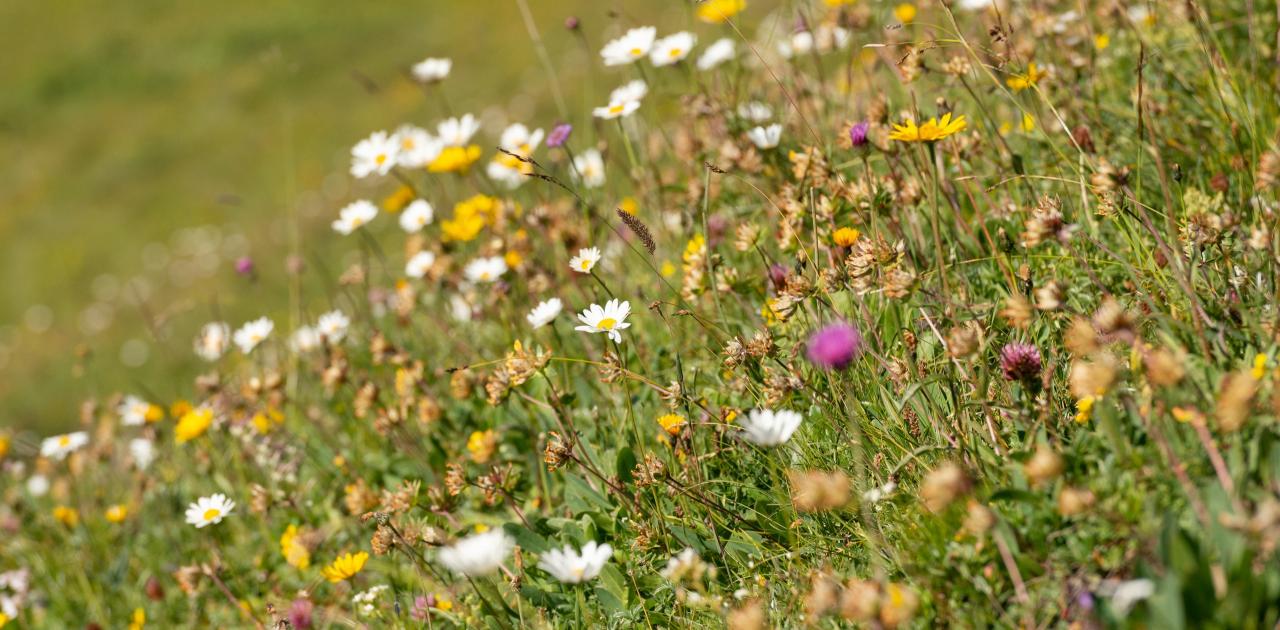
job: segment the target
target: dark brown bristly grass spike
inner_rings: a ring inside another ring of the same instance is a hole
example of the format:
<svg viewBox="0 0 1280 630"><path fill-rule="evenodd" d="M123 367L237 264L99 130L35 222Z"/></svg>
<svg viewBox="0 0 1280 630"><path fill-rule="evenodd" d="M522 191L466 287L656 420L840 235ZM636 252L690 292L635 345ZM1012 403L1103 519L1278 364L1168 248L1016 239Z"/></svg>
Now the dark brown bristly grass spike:
<svg viewBox="0 0 1280 630"><path fill-rule="evenodd" d="M622 221L640 240L650 255L654 254L656 250L656 244L647 226L636 217L617 207L616 212Z"/></svg>

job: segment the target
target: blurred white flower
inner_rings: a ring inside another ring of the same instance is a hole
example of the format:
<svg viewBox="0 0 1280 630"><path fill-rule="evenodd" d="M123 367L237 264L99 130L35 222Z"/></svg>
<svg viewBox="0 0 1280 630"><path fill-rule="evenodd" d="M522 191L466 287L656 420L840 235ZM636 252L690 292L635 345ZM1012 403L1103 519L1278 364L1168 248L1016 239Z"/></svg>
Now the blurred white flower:
<svg viewBox="0 0 1280 630"><path fill-rule="evenodd" d="M802 422L803 418L801 414L788 410L775 411L764 409L756 409L750 411L746 418L741 421L741 434L744 439L752 443L762 446L776 446L787 442Z"/></svg>
<svg viewBox="0 0 1280 630"><path fill-rule="evenodd" d="M42 441L40 452L41 456L57 460L65 459L69 454L87 445L89 441L89 436L84 430L70 433L48 437Z"/></svg>
<svg viewBox="0 0 1280 630"><path fill-rule="evenodd" d="M129 451L135 466L140 470L146 470L154 459L154 446L150 440L143 438L136 438L131 440L128 445Z"/></svg>
<svg viewBox="0 0 1280 630"><path fill-rule="evenodd" d="M573 160L574 170L574 175L586 188L596 188L602 186L605 182L605 167L602 156L598 150L591 148L577 155Z"/></svg>
<svg viewBox="0 0 1280 630"><path fill-rule="evenodd" d="M450 74L452 63L451 59L445 58L428 58L415 64L411 67L411 72L415 79L421 82L426 83L438 82L446 78Z"/></svg>
<svg viewBox="0 0 1280 630"><path fill-rule="evenodd" d="M399 218L399 223L402 229L408 233L415 233L420 231L427 225L433 222L434 214L434 210L430 203L422 199L414 199L402 212Z"/></svg>
<svg viewBox="0 0 1280 630"><path fill-rule="evenodd" d="M604 307L594 303L577 316L583 325L575 327L575 330L590 333L604 333L616 343L620 343L622 339L619 331L628 328L631 324L625 321L630 313L630 306L628 301L621 301L614 299L608 301Z"/></svg>
<svg viewBox="0 0 1280 630"><path fill-rule="evenodd" d="M656 27L641 27L628 30L624 35L607 43L602 49L600 54L606 67L633 63L650 53L653 47L656 35Z"/></svg>
<svg viewBox="0 0 1280 630"><path fill-rule="evenodd" d="M242 353L249 354L263 341L270 336L274 328L274 323L266 316L259 319L247 322L234 332L233 340Z"/></svg>
<svg viewBox="0 0 1280 630"><path fill-rule="evenodd" d="M309 326L303 326L295 330L290 339L290 346L295 353L305 353L313 351L320 347L322 340L320 335L316 328Z"/></svg>
<svg viewBox="0 0 1280 630"><path fill-rule="evenodd" d="M780 141L782 129L782 124L775 123L765 127L756 126L747 132L747 136L755 146L761 149L771 149L776 147Z"/></svg>
<svg viewBox="0 0 1280 630"><path fill-rule="evenodd" d="M406 264L405 272L409 277L422 279L435 262L435 254L430 251L420 251L411 258Z"/></svg>
<svg viewBox="0 0 1280 630"><path fill-rule="evenodd" d="M234 509L235 503L222 494L218 493L210 496L200 498L189 506L186 512L186 522L198 528L202 528L212 524L217 524Z"/></svg>
<svg viewBox="0 0 1280 630"><path fill-rule="evenodd" d="M446 147L460 147L466 145L480 128L480 123L472 114L468 113L461 117L450 118L440 122L437 127L438 138Z"/></svg>
<svg viewBox="0 0 1280 630"><path fill-rule="evenodd" d="M337 232L344 235L350 235L357 229L373 220L378 215L378 208L368 200L358 200L343 208L340 212L339 218L332 223L332 228Z"/></svg>
<svg viewBox="0 0 1280 630"><path fill-rule="evenodd" d="M35 497L41 497L48 493L51 484L47 477L41 474L33 474L28 479L26 483L26 489L28 493Z"/></svg>
<svg viewBox="0 0 1280 630"><path fill-rule="evenodd" d="M465 277L472 282L493 282L507 272L508 266L501 256L477 258L468 263L464 270Z"/></svg>
<svg viewBox="0 0 1280 630"><path fill-rule="evenodd" d="M196 338L194 344L195 353L202 359L210 362L218 360L229 349L231 332L228 324L221 322L211 322L205 324Z"/></svg>
<svg viewBox="0 0 1280 630"><path fill-rule="evenodd" d="M340 310L335 310L322 314L318 319L316 328L319 335L330 344L338 344L345 338L350 325L350 319Z"/></svg>
<svg viewBox="0 0 1280 630"><path fill-rule="evenodd" d="M610 95L609 106L594 108L593 115L598 118L611 119L629 116L639 108L641 100L647 95L648 89L647 84L642 80L633 80L613 90Z"/></svg>
<svg viewBox="0 0 1280 630"><path fill-rule="evenodd" d="M420 168L424 167L436 159L442 151L443 147L441 142L424 129L410 125L402 125L396 132L392 138L398 149L396 163L407 168Z"/></svg>
<svg viewBox="0 0 1280 630"><path fill-rule="evenodd" d="M523 160L531 158L533 153L541 143L545 135L542 129L529 130L524 124L516 123L509 126L502 135L498 146L508 153L499 152L488 165L487 172L490 178L503 184L510 189L515 189L525 182L533 171L533 165Z"/></svg>
<svg viewBox="0 0 1280 630"><path fill-rule="evenodd" d="M117 408L117 412L121 419L121 423L127 426L136 426L144 424L149 418L158 419L158 413L159 409L150 403L136 396L130 395L124 398Z"/></svg>
<svg viewBox="0 0 1280 630"><path fill-rule="evenodd" d="M516 542L501 529L492 529L485 532L468 536L449 546L442 548L439 552L439 559L442 564L452 571L468 577L473 577L491 574L497 570L510 553Z"/></svg>
<svg viewBox="0 0 1280 630"><path fill-rule="evenodd" d="M396 159L400 149L397 141L385 131L377 131L355 145L352 150L352 161L350 171L354 177L363 178L374 173L385 176L396 164Z"/></svg>
<svg viewBox="0 0 1280 630"><path fill-rule="evenodd" d="M466 299L459 295L455 294L449 297L450 316L457 321L466 322L472 320L473 309Z"/></svg>
<svg viewBox="0 0 1280 630"><path fill-rule="evenodd" d="M543 554L537 566L563 583L576 584L596 578L614 552L609 544L601 545L592 540L582 548L580 552L567 545L559 550L551 550Z"/></svg>
<svg viewBox="0 0 1280 630"><path fill-rule="evenodd" d="M590 273L591 271L601 258L601 251L595 247L580 249L577 255L571 258L570 262L570 266L573 271L580 273Z"/></svg>
<svg viewBox="0 0 1280 630"><path fill-rule="evenodd" d="M535 330L549 323L557 317L562 309L562 303L560 299L554 297L538 304L527 316L527 320Z"/></svg>
<svg viewBox="0 0 1280 630"><path fill-rule="evenodd" d="M1112 608L1122 617L1126 616L1137 603L1149 598L1155 594L1155 585L1152 580L1145 578L1140 578L1121 582L1115 585L1110 596Z"/></svg>
<svg viewBox="0 0 1280 630"><path fill-rule="evenodd" d="M682 31L655 41L650 52L650 59L654 66L661 67L674 64L686 58L696 44L696 37L692 32Z"/></svg>
<svg viewBox="0 0 1280 630"><path fill-rule="evenodd" d="M767 121L773 117L773 109L766 104L758 101L750 101L740 104L737 109L737 112L740 117L750 122L759 123Z"/></svg>
<svg viewBox="0 0 1280 630"><path fill-rule="evenodd" d="M721 38L706 48L697 61L696 65L699 70L706 71L710 70L732 59L736 56L736 44L731 38Z"/></svg>

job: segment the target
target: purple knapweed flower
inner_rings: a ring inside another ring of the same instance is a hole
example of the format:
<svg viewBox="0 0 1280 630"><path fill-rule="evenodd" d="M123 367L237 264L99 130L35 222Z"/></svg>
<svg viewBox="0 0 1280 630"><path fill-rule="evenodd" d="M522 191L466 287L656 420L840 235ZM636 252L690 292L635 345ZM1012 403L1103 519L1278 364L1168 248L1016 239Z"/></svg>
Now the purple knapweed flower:
<svg viewBox="0 0 1280 630"><path fill-rule="evenodd" d="M255 267L254 262L251 257L245 256L235 260L235 271L241 275L251 275L253 272Z"/></svg>
<svg viewBox="0 0 1280 630"><path fill-rule="evenodd" d="M563 146L569 138L573 128L571 124L565 123L560 123L553 128L548 135L546 142L547 146L553 148Z"/></svg>
<svg viewBox="0 0 1280 630"><path fill-rule="evenodd" d="M868 138L869 122L865 121L861 121L851 126L849 132L850 140L853 148L860 148L866 146L869 142Z"/></svg>
<svg viewBox="0 0 1280 630"><path fill-rule="evenodd" d="M817 331L809 338L807 346L807 357L816 365L825 369L844 369L864 351L864 340L858 329L848 323L838 322L829 325Z"/></svg>
<svg viewBox="0 0 1280 630"><path fill-rule="evenodd" d="M1040 353L1036 347L1030 344L1012 342L1003 347L1000 354L1001 368L1005 379L1011 381L1017 381L1027 384L1037 383L1040 376L1042 366Z"/></svg>
<svg viewBox="0 0 1280 630"><path fill-rule="evenodd" d="M293 628L301 630L305 630L312 627L312 615L313 605L311 601L307 599L300 598L293 601L288 612L288 619Z"/></svg>

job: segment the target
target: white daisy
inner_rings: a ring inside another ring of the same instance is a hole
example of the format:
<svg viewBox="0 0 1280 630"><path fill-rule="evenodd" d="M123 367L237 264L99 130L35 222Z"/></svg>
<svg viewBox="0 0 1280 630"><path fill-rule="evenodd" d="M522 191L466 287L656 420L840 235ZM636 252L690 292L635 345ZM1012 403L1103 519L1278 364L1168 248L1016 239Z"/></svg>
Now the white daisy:
<svg viewBox="0 0 1280 630"><path fill-rule="evenodd" d="M760 149L771 149L776 147L779 142L782 129L782 125L775 123L765 127L756 126L747 132L748 139Z"/></svg>
<svg viewBox="0 0 1280 630"><path fill-rule="evenodd" d="M59 460L65 459L70 454L88 444L89 440L88 434L83 431L69 433L45 438L42 442L40 452L41 456Z"/></svg>
<svg viewBox="0 0 1280 630"><path fill-rule="evenodd" d="M249 354L263 341L270 336L274 328L274 323L266 316L259 319L247 322L234 333L233 340L242 353Z"/></svg>
<svg viewBox="0 0 1280 630"><path fill-rule="evenodd" d="M521 169L523 163L508 155L499 153L486 167L486 173L488 177L509 190L514 190L522 185L528 178ZM515 162L515 166L510 165L508 161Z"/></svg>
<svg viewBox="0 0 1280 630"><path fill-rule="evenodd" d="M628 30L624 35L607 43L602 49L600 54L606 66L623 65L633 63L650 53L653 47L656 35L656 27L642 27Z"/></svg>
<svg viewBox="0 0 1280 630"><path fill-rule="evenodd" d="M739 105L737 112L740 117L750 122L759 123L767 121L773 117L773 111L767 104L757 101L749 101Z"/></svg>
<svg viewBox="0 0 1280 630"><path fill-rule="evenodd" d="M145 423L153 407L152 404L136 396L129 395L118 406L117 411L122 423L127 426L137 426Z"/></svg>
<svg viewBox="0 0 1280 630"><path fill-rule="evenodd" d="M221 322L211 322L204 325L194 342L195 353L203 360L211 362L220 358L227 350L230 344L231 333L228 324Z"/></svg>
<svg viewBox="0 0 1280 630"><path fill-rule="evenodd" d="M441 81L446 78L450 74L452 63L451 59L445 58L427 58L420 62L412 65L411 72L415 79L424 83L429 83Z"/></svg>
<svg viewBox="0 0 1280 630"><path fill-rule="evenodd" d="M486 171L489 177L502 184L509 189L515 189L524 183L533 172L533 166L520 158L529 159L545 137L543 129L529 130L524 124L516 123L509 126L503 133L498 146L507 153L499 152L489 164Z"/></svg>
<svg viewBox="0 0 1280 630"><path fill-rule="evenodd" d="M440 122L437 127L438 138L446 147L458 147L465 146L480 128L480 122L469 112L460 118L450 118Z"/></svg>
<svg viewBox="0 0 1280 630"><path fill-rule="evenodd" d="M354 177L363 178L374 173L385 176L396 164L396 159L400 150L396 140L385 131L377 131L355 145L352 150L352 161L350 172Z"/></svg>
<svg viewBox="0 0 1280 630"><path fill-rule="evenodd" d="M402 229L408 233L415 233L420 231L427 225L433 222L434 214L434 210L430 203L425 200L419 199L414 199L402 212L399 218L399 222Z"/></svg>
<svg viewBox="0 0 1280 630"><path fill-rule="evenodd" d="M591 148L574 157L574 175L586 188L596 188L605 184L605 167L602 156L598 150Z"/></svg>
<svg viewBox="0 0 1280 630"><path fill-rule="evenodd" d="M514 547L515 541L500 529L493 529L466 537L449 546L442 548L439 552L439 561L453 572L470 577L481 576L493 573L498 569Z"/></svg>
<svg viewBox="0 0 1280 630"><path fill-rule="evenodd" d="M48 478L44 475L36 473L30 476L25 485L28 493L35 497L41 497L48 493L51 484Z"/></svg>
<svg viewBox="0 0 1280 630"><path fill-rule="evenodd" d="M552 550L543 554L538 563L538 567L549 573L562 583L575 584L591 580L597 577L613 553L612 547L608 544L601 545L591 540L579 552L567 545L559 550Z"/></svg>
<svg viewBox="0 0 1280 630"><path fill-rule="evenodd" d="M633 80L613 90L610 95L609 106L594 108L593 115L598 118L605 119L611 119L628 116L638 110L641 101L648 92L647 84L642 80Z"/></svg>
<svg viewBox="0 0 1280 630"><path fill-rule="evenodd" d="M782 41L777 44L778 51L781 56L788 59L798 55L805 55L812 52L815 45L815 41L813 33L809 31L801 31L792 35L790 41Z"/></svg>
<svg viewBox="0 0 1280 630"><path fill-rule="evenodd" d="M433 265L435 261L435 254L430 251L421 251L414 255L406 264L405 274L413 278L422 278Z"/></svg>
<svg viewBox="0 0 1280 630"><path fill-rule="evenodd" d="M597 107L593 109L593 116L605 120L609 120L630 115L639 109L640 101L628 101L626 102L612 103L603 107Z"/></svg>
<svg viewBox="0 0 1280 630"><path fill-rule="evenodd" d="M465 277L472 282L493 282L499 278L508 271L508 266L501 256L477 258L468 263L464 270Z"/></svg>
<svg viewBox="0 0 1280 630"><path fill-rule="evenodd" d="M590 273L601 258L601 251L595 247L583 248L579 250L578 255L573 257L570 262L570 266L575 272L584 273Z"/></svg>
<svg viewBox="0 0 1280 630"><path fill-rule="evenodd" d="M526 157L531 155L539 147L545 136L544 130L540 128L531 130L521 123L516 123L507 127L503 132L500 138L499 147Z"/></svg>
<svg viewBox="0 0 1280 630"><path fill-rule="evenodd" d="M682 31L655 41L649 56L654 66L660 67L674 64L686 58L690 53L696 42L696 37L692 32Z"/></svg>
<svg viewBox="0 0 1280 630"><path fill-rule="evenodd" d="M736 44L731 38L723 38L718 40L705 49L697 61L696 65L699 70L706 71L710 70L732 59L736 56Z"/></svg>
<svg viewBox="0 0 1280 630"><path fill-rule="evenodd" d="M290 346L295 353L305 353L310 352L319 348L322 342L321 336L315 327L307 326L303 326L295 330L290 339Z"/></svg>
<svg viewBox="0 0 1280 630"><path fill-rule="evenodd" d="M450 297L449 309L451 317L457 321L462 322L466 322L471 320L473 316L473 308L467 300L459 295L455 294Z"/></svg>
<svg viewBox="0 0 1280 630"><path fill-rule="evenodd" d="M336 309L322 315L318 318L316 328L319 335L330 344L339 344L345 337L350 325L350 319L340 310Z"/></svg>
<svg viewBox="0 0 1280 630"><path fill-rule="evenodd" d="M610 339L617 343L621 343L621 336L619 331L631 326L625 321L631 312L629 302L614 299L607 302L603 308L597 304L593 304L586 310L579 314L578 318L584 325L575 327L575 330L590 333L606 333Z"/></svg>
<svg viewBox="0 0 1280 630"><path fill-rule="evenodd" d="M787 442L803 420L803 416L797 412L786 410L775 411L764 409L751 410L741 424L741 434L744 439L752 443L762 446L776 446Z"/></svg>
<svg viewBox="0 0 1280 630"><path fill-rule="evenodd" d="M340 234L349 235L362 226L372 221L378 215L378 208L371 202L367 200L358 200L341 209L339 219L332 222L332 228Z"/></svg>
<svg viewBox="0 0 1280 630"><path fill-rule="evenodd" d="M423 168L440 156L443 146L441 142L424 129L411 125L403 125L394 133L393 140L398 149L396 164L411 168Z"/></svg>
<svg viewBox="0 0 1280 630"><path fill-rule="evenodd" d="M150 440L143 438L136 438L129 441L128 448L134 464L140 470L145 470L151 463L154 459L154 446Z"/></svg>
<svg viewBox="0 0 1280 630"><path fill-rule="evenodd" d="M532 328L537 329L549 323L557 317L561 311L563 306L561 300L554 297L538 304L526 317Z"/></svg>
<svg viewBox="0 0 1280 630"><path fill-rule="evenodd" d="M236 504L220 492L207 497L202 497L190 505L186 511L186 521L197 528L201 528L221 522L234 508Z"/></svg>

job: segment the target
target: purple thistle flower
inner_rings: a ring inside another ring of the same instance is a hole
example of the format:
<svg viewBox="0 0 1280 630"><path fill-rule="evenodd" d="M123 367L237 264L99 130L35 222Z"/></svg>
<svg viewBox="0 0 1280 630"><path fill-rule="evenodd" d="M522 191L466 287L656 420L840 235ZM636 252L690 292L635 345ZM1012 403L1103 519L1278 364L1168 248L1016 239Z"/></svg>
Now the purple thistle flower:
<svg viewBox="0 0 1280 630"><path fill-rule="evenodd" d="M254 262L251 257L245 256L236 260L235 267L236 272L241 275L250 275L253 273L255 266Z"/></svg>
<svg viewBox="0 0 1280 630"><path fill-rule="evenodd" d="M553 148L563 146L569 138L573 128L569 123L560 123L554 127L548 135L546 142L547 146Z"/></svg>
<svg viewBox="0 0 1280 630"><path fill-rule="evenodd" d="M787 284L788 271L786 267L776 263L771 265L768 271L769 278L773 286L776 291L781 291L785 289Z"/></svg>
<svg viewBox="0 0 1280 630"><path fill-rule="evenodd" d="M854 148L860 148L866 146L868 142L869 121L861 121L851 126L849 133L850 140Z"/></svg>
<svg viewBox="0 0 1280 630"><path fill-rule="evenodd" d="M809 338L807 346L807 355L810 361L823 369L843 369L850 365L864 350L864 340L858 329L848 323L838 322L829 325L817 331Z"/></svg>
<svg viewBox="0 0 1280 630"><path fill-rule="evenodd" d="M310 600L300 598L293 601L288 612L288 619L293 628L301 630L305 630L312 627L312 615L313 605Z"/></svg>
<svg viewBox="0 0 1280 630"><path fill-rule="evenodd" d="M1012 342L1003 347L1000 354L1001 368L1005 379L1011 381L1019 381L1025 385L1029 385L1038 383L1042 367L1040 354L1037 348L1030 344Z"/></svg>

